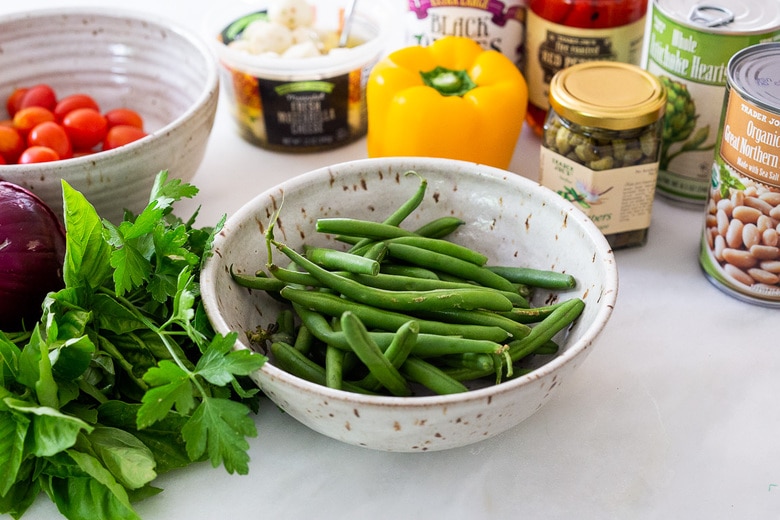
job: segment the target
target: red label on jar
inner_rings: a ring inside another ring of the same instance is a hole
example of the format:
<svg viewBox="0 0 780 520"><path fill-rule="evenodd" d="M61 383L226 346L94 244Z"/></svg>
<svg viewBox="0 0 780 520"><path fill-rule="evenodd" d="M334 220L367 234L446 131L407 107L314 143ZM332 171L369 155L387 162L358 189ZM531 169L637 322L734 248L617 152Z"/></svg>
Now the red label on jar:
<svg viewBox="0 0 780 520"><path fill-rule="evenodd" d="M555 73L563 69L581 62L603 60L616 61L638 65L640 61L645 21L644 16L639 20L620 27L583 29L557 24L543 18L528 10L527 28L525 77L528 83L530 103L545 110L549 108L548 98L550 81Z"/></svg>

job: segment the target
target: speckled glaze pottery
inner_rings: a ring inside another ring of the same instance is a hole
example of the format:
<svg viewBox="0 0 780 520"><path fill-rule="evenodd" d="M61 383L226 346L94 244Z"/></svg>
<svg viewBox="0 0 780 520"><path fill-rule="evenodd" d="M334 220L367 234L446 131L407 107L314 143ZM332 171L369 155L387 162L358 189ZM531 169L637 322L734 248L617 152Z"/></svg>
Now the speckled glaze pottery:
<svg viewBox="0 0 780 520"><path fill-rule="evenodd" d="M125 207L136 213L146 206L155 175L166 168L172 177L190 180L202 161L215 116L219 91L216 60L208 45L197 36L174 24L143 13L95 7L47 9L3 16L0 20L0 71L0 95L4 101L15 88L45 83L53 87L59 97L81 92L93 96L103 110L122 107L132 108L143 116L148 137L113 150L49 163L0 166L0 178L20 185L36 193L59 215L62 209L62 178L84 194L103 217L116 222L121 220ZM8 119L4 102L0 108L0 119Z"/></svg>
<svg viewBox="0 0 780 520"><path fill-rule="evenodd" d="M230 217L214 242L214 253L204 266L201 278L203 300L209 317L218 333L238 332L237 348L250 348L243 332L273 323L282 305L262 292L242 288L233 282L228 269L251 274L265 266L267 257L263 234L274 211L282 207L275 237L295 248L306 244L334 246L336 242L314 230L319 217L351 217L381 221L411 195L419 181L403 173L413 169L429 181L425 200L403 226L411 229L439 216L453 215L467 222L449 239L485 253L493 264L518 265L569 272L578 280L577 288L557 295L561 300L580 296L586 303L584 312L564 339L560 354L523 377L457 395L406 397L364 396L312 384L277 369L272 359L253 375L256 383L273 402L306 426L340 441L373 449L402 452L442 450L471 444L502 433L534 414L555 394L568 375L583 362L611 315L617 297L618 279L614 256L606 240L589 218L554 192L516 174L472 163L430 158L379 158L353 161L319 169L294 178L259 195ZM534 304L539 305L552 296L544 290L536 292Z"/></svg>

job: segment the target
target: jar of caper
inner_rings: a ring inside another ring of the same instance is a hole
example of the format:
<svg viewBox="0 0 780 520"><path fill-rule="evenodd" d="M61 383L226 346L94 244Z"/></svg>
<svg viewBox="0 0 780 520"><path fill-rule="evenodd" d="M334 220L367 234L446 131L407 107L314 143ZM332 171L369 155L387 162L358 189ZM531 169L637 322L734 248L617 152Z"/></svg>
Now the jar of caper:
<svg viewBox="0 0 780 520"><path fill-rule="evenodd" d="M636 65L606 61L583 62L559 71L552 79L549 92L550 107L544 125L540 162L540 183L552 189L584 211L602 231L613 249L644 245L647 240L657 176L666 97L665 89L659 79Z"/></svg>

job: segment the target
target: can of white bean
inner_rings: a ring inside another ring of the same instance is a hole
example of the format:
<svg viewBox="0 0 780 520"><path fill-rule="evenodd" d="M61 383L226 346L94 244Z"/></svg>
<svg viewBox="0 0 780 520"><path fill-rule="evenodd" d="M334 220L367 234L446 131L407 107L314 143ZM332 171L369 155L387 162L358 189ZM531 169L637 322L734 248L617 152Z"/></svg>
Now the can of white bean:
<svg viewBox="0 0 780 520"><path fill-rule="evenodd" d="M716 107L720 107L725 91L727 62L737 51L755 44L780 40L780 2L776 0L654 0L643 67L659 77L667 88L668 99L657 183L657 193L670 200L700 208L706 202L710 167L713 162L720 112Z"/></svg>
<svg viewBox="0 0 780 520"><path fill-rule="evenodd" d="M748 302L780 308L780 42L754 45L738 52L728 61L726 92L711 175L700 254L700 263L708 278L723 291Z"/></svg>

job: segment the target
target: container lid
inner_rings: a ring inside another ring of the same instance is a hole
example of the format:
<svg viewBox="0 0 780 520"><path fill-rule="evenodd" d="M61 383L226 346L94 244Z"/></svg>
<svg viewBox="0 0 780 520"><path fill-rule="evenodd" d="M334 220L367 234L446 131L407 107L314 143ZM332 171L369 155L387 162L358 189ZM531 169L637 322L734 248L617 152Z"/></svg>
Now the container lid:
<svg viewBox="0 0 780 520"><path fill-rule="evenodd" d="M777 80L780 76L780 42L752 45L735 54L730 60L728 66L729 81L732 87L739 92L743 98L752 102L758 106L774 113L780 112L780 84Z"/></svg>
<svg viewBox="0 0 780 520"><path fill-rule="evenodd" d="M578 125L613 130L628 130L646 126L660 119L664 113L666 101L666 91L658 78L637 66L620 62L604 61L590 61L565 68L556 73L550 84L549 95L550 105L558 115Z"/></svg>
<svg viewBox="0 0 780 520"><path fill-rule="evenodd" d="M689 27L707 32L745 35L752 34L762 34L780 29L780 2L763 0L656 0L653 5L660 11L676 22Z"/></svg>

